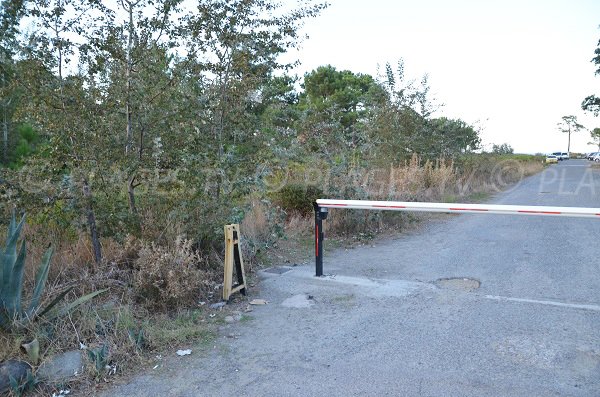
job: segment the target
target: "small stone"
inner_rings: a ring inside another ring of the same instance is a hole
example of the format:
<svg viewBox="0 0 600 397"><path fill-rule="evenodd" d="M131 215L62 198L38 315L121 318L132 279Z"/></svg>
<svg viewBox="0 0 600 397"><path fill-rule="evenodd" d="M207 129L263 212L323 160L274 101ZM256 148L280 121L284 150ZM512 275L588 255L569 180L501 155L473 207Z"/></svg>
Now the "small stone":
<svg viewBox="0 0 600 397"><path fill-rule="evenodd" d="M43 363L37 371L37 376L52 383L60 383L68 380L78 374L82 373L84 365L82 351L78 350L72 350L52 357Z"/></svg>
<svg viewBox="0 0 600 397"><path fill-rule="evenodd" d="M31 371L31 368L29 364L25 362L17 360L9 360L0 364L0 393L4 393L10 389L10 377L14 378L18 382L19 382L26 377L28 371Z"/></svg>
<svg viewBox="0 0 600 397"><path fill-rule="evenodd" d="M233 316L226 316L224 319L225 322L230 324L235 322L235 320Z"/></svg>
<svg viewBox="0 0 600 397"><path fill-rule="evenodd" d="M220 302L212 304L209 307L212 309L220 309L226 305L226 302L222 301L224 302Z"/></svg>

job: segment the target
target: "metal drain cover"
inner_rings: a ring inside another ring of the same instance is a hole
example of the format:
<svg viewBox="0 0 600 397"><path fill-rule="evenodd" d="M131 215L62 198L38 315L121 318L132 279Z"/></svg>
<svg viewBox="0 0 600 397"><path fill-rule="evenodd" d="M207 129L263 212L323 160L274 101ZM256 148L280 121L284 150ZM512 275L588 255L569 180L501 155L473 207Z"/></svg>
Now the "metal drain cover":
<svg viewBox="0 0 600 397"><path fill-rule="evenodd" d="M292 270L292 268L291 267L281 266L274 266L276 267L269 268L265 270L264 271L264 272L276 274L283 274Z"/></svg>
<svg viewBox="0 0 600 397"><path fill-rule="evenodd" d="M436 284L442 289L446 289L462 291L472 291L478 289L481 285L481 281L471 278L456 277L458 278L445 278L437 280Z"/></svg>

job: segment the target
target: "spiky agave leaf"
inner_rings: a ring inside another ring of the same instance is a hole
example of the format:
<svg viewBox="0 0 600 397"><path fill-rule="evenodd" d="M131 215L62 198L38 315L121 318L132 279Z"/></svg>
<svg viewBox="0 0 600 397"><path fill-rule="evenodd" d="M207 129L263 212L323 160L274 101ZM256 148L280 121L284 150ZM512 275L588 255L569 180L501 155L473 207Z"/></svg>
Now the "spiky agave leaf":
<svg viewBox="0 0 600 397"><path fill-rule="evenodd" d="M48 313L52 308L47 307L40 313L40 317L41 316L47 313L49 314L45 317L49 320L65 315L77 307L86 302L90 300L96 296L109 290L107 289L96 291L86 295L80 297L74 301L61 308L57 310L54 310ZM60 301L55 299L56 300L51 303L53 307Z"/></svg>
<svg viewBox="0 0 600 397"><path fill-rule="evenodd" d="M32 319L34 315L40 317L44 316L47 313L59 303L73 288L74 287L69 287L52 300L43 310L38 313L33 312L29 315Z"/></svg>
<svg viewBox="0 0 600 397"><path fill-rule="evenodd" d="M50 261L53 253L53 249L49 248L45 253L40 264L36 274L35 288L27 313L29 317L38 310L43 290L44 290L48 275L50 265Z"/></svg>
<svg viewBox="0 0 600 397"><path fill-rule="evenodd" d="M0 285L2 291L6 291L8 289L11 282L11 276L15 262L17 258L17 242L26 217L24 215L18 225L15 225L14 212L11 220L11 224L9 227L9 232L7 236L6 245L3 253L1 253L0 260L2 275L2 285Z"/></svg>
<svg viewBox="0 0 600 397"><path fill-rule="evenodd" d="M10 317L14 319L18 319L22 317L23 313L21 306L21 301L26 252L26 245L24 240L23 240L17 257L14 264L10 279L9 288L4 292L8 294L5 301L5 307Z"/></svg>

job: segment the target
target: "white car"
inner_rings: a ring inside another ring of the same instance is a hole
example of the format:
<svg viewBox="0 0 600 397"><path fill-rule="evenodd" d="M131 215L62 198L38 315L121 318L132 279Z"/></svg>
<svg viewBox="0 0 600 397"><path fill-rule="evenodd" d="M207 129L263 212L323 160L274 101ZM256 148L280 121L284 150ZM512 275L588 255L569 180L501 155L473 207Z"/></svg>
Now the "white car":
<svg viewBox="0 0 600 397"><path fill-rule="evenodd" d="M592 161L596 162L600 162L600 152L598 152L594 154L591 158Z"/></svg>

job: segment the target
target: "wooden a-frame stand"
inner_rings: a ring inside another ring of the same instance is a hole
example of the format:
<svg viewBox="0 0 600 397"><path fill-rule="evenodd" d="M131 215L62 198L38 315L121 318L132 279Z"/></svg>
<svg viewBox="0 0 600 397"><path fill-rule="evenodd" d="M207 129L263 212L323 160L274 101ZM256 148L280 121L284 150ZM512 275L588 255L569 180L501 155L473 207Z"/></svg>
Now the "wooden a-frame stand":
<svg viewBox="0 0 600 397"><path fill-rule="evenodd" d="M224 273L223 296L223 301L228 301L232 294L239 291L242 295L246 295L246 284L244 268L240 244L239 245L240 239L239 224L232 224L224 226L225 236L225 256ZM233 287L233 274L234 264L237 276L237 285Z"/></svg>

